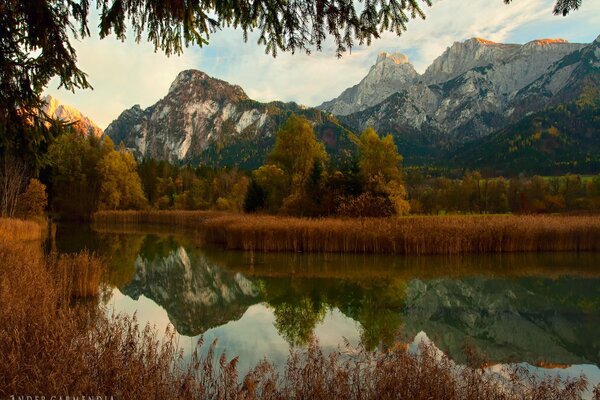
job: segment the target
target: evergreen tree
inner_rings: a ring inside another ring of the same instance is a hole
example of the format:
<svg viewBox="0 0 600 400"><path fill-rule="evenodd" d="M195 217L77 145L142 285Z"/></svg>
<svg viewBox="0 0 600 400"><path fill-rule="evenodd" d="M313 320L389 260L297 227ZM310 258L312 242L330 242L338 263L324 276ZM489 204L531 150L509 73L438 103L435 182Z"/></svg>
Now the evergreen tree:
<svg viewBox="0 0 600 400"><path fill-rule="evenodd" d="M243 208L245 213L253 213L261 209L265 206L266 194L262 187L257 183L255 179L252 179L248 187L244 200Z"/></svg>

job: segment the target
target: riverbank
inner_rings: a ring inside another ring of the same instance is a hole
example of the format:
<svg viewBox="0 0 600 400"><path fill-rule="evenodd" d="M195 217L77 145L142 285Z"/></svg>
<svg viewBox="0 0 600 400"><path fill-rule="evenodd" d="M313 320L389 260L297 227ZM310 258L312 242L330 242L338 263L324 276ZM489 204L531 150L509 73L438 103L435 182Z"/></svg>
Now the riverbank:
<svg viewBox="0 0 600 400"><path fill-rule="evenodd" d="M477 253L576 251L600 251L600 216L594 215L577 216L569 215L503 215L433 216L390 218L344 219L327 218L313 219L197 211L156 211L148 212L126 211L106 211L94 214L93 219L95 225L136 224L149 224L196 229L206 241L224 246L229 249L265 252L310 252L395 254L408 255L443 255Z"/></svg>

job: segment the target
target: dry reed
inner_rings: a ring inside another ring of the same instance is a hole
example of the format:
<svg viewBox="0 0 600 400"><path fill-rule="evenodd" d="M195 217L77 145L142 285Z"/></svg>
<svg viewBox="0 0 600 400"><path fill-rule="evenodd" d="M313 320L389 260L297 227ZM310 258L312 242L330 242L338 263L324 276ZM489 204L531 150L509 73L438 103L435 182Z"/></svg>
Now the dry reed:
<svg viewBox="0 0 600 400"><path fill-rule="evenodd" d="M274 251L352 253L377 253L410 255L518 252L567 251L600 251L600 216L524 215L446 216L391 218L343 219L326 218L310 219L270 216L193 212L117 212L100 212L94 215L94 222L100 225L130 223L150 224L155 223L198 228L206 241L224 245L230 249L267 252Z"/></svg>
<svg viewBox="0 0 600 400"><path fill-rule="evenodd" d="M150 327L140 328L135 319L122 316L110 316L95 304L91 307L70 306L62 297L61 281L54 278L47 260L40 251L31 251L31 245L13 240L0 240L0 355L0 398L27 396L112 396L117 399L330 399L556 399L579 399L588 387L585 377L570 379L539 379L522 369L509 369L503 377L493 376L483 368L458 367L431 346L422 345L419 353L408 353L402 345L385 352L371 352L364 349L345 349L325 356L314 340L306 349L290 353L283 376L279 374L275 366L264 360L240 380L237 370L237 359L216 358L214 342L205 357L196 349L190 361L184 359L178 348L174 331L169 328L161 340ZM600 385L594 389L595 399L600 399Z"/></svg>
<svg viewBox="0 0 600 400"><path fill-rule="evenodd" d="M38 223L31 221L15 219L0 218L0 240L11 241L27 241L38 240L42 238L42 231L41 227Z"/></svg>
<svg viewBox="0 0 600 400"><path fill-rule="evenodd" d="M99 295L102 274L105 269L103 262L97 257L85 250L74 254L63 254L50 262L52 270L55 276L59 281L58 286L63 289L63 298L71 298L93 297Z"/></svg>

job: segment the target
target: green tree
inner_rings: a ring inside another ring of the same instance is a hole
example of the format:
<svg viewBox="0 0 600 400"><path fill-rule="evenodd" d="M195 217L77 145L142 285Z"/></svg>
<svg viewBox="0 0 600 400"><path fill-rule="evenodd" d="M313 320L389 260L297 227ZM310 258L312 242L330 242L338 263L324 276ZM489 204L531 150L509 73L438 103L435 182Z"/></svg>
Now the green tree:
<svg viewBox="0 0 600 400"><path fill-rule="evenodd" d="M137 165L132 155L124 149L115 150L112 141L106 137L101 141L93 137L85 138L77 134L68 134L60 136L50 147L48 153L51 208L65 218L80 219L87 219L94 212L99 209L112 209L139 208L144 206L146 201L144 197L140 179L137 173Z"/></svg>
<svg viewBox="0 0 600 400"><path fill-rule="evenodd" d="M257 211L261 209L265 206L266 196L265 192L261 186L257 183L256 179L253 178L250 183L244 199L244 212L248 213L252 213Z"/></svg>
<svg viewBox="0 0 600 400"><path fill-rule="evenodd" d="M48 149L50 196L51 209L59 213L65 218L84 219L90 216L97 208L99 191L101 181L96 166L104 154L101 144L93 138L85 138L80 135L70 133L60 136Z"/></svg>
<svg viewBox="0 0 600 400"><path fill-rule="evenodd" d="M268 212L276 212L280 209L284 198L290 193L290 185L288 176L282 169L275 165L271 164L266 164L253 172L253 177L257 184L262 188L265 193L265 206Z"/></svg>
<svg viewBox="0 0 600 400"><path fill-rule="evenodd" d="M275 304L271 304L275 318L275 326L278 331L288 342L292 346L299 346L306 345L313 335L316 325L323 321L327 310L325 304L319 301L315 301L309 297L304 297L290 302L283 302Z"/></svg>

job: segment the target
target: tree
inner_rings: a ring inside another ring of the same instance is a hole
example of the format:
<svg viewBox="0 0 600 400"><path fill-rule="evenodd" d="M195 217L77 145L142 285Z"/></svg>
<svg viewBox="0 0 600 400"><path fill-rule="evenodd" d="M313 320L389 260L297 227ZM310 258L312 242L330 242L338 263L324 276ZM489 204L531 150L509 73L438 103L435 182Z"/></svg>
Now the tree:
<svg viewBox="0 0 600 400"><path fill-rule="evenodd" d="M96 168L98 163L105 153L99 141L92 137L86 138L76 134L67 134L60 136L48 149L49 189L51 209L58 212L65 218L82 219L89 217L97 208L101 179Z"/></svg>
<svg viewBox="0 0 600 400"><path fill-rule="evenodd" d="M272 151L269 156L269 162L281 168L289 176L292 187L297 189L305 186L311 174L315 162L325 162L328 157L323 144L317 141L315 134L310 121L305 118L292 114L286 121L278 132L275 144Z"/></svg>
<svg viewBox="0 0 600 400"><path fill-rule="evenodd" d="M27 168L24 162L9 155L6 155L0 159L0 217L13 217L16 211L20 194L27 180L28 173Z"/></svg>
<svg viewBox="0 0 600 400"><path fill-rule="evenodd" d="M307 345L314 333L315 328L318 323L322 322L326 314L327 309L324 303L306 296L289 302L282 302L274 304L270 304L273 308L273 313L275 317L275 326L278 331L292 347Z"/></svg>
<svg viewBox="0 0 600 400"><path fill-rule="evenodd" d="M265 192L261 186L257 183L255 179L252 179L250 183L244 199L244 203L243 208L245 213L252 213L257 211L264 207L266 198Z"/></svg>
<svg viewBox="0 0 600 400"><path fill-rule="evenodd" d="M398 215L408 214L410 208L409 204L406 200L406 191L403 182L400 167L402 156L398 154L397 148L391 135L388 135L381 140L377 134L372 128L367 128L360 137L359 152L359 164L360 174L362 178L366 189L372 193L377 194L386 194L391 201Z"/></svg>
<svg viewBox="0 0 600 400"><path fill-rule="evenodd" d="M20 194L18 207L20 216L21 215L26 218L42 216L47 205L47 194L45 185L37 179L31 178L25 192Z"/></svg>
<svg viewBox="0 0 600 400"><path fill-rule="evenodd" d="M132 209L139 209L144 207L147 203L143 192L140 178L136 171L137 164L131 153L121 148L119 151L110 151L104 155L98 164L97 169L97 173L101 180L98 203L99 203L98 209L103 210Z"/></svg>
<svg viewBox="0 0 600 400"><path fill-rule="evenodd" d="M48 155L50 166L49 178L52 209L60 213L62 217L76 219L85 219L98 209L111 209L144 208L146 203L140 179L137 173L137 165L132 155L124 149L115 150L113 143L108 137L101 141L93 137L85 138L77 134L62 135L50 147Z"/></svg>
<svg viewBox="0 0 600 400"><path fill-rule="evenodd" d="M285 172L277 166L272 164L267 164L254 171L253 177L259 187L260 186L264 192L265 196L265 201L264 205L269 212L277 212L280 208L285 197L288 196L290 190L289 179Z"/></svg>

